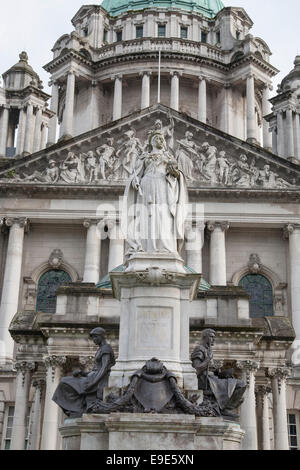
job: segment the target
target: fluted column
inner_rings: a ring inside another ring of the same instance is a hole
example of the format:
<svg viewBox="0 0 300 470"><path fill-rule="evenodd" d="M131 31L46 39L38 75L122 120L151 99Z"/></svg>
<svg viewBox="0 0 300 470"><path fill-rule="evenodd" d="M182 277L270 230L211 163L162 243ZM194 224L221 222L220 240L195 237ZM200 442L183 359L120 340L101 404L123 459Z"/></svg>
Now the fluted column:
<svg viewBox="0 0 300 470"><path fill-rule="evenodd" d="M123 264L124 262L124 239L118 222L115 222L109 231L109 253L108 268L108 272L110 272L115 268Z"/></svg>
<svg viewBox="0 0 300 470"><path fill-rule="evenodd" d="M35 362L26 362L17 362L15 366L17 371L16 390L15 408L13 422L11 443L10 450L24 450L25 439L26 435L26 418L28 411L28 404L30 384L31 373L35 368Z"/></svg>
<svg viewBox="0 0 300 470"><path fill-rule="evenodd" d="M284 227L284 237L289 239L289 251L290 279L290 283L291 305L293 326L296 334L296 340L300 342L300 225L293 224L289 224Z"/></svg>
<svg viewBox="0 0 300 470"><path fill-rule="evenodd" d="M25 138L26 118L26 112L24 108L21 108L19 112L19 118L18 129L17 138L16 151L16 155L20 155L23 153L24 149Z"/></svg>
<svg viewBox="0 0 300 470"><path fill-rule="evenodd" d="M242 450L257 450L258 446L257 437L256 406L255 393L255 373L259 367L259 363L255 361L246 360L237 362L236 367L242 371L242 375L247 384L247 388L244 397L244 401L241 406L240 413L240 423L241 427L245 432L245 436L242 445Z"/></svg>
<svg viewBox="0 0 300 470"><path fill-rule="evenodd" d="M272 389L265 385L260 385L256 387L257 402L259 410L259 419L258 426L260 430L260 437L261 441L259 446L259 450L271 450L270 441L270 428L269 409L268 396Z"/></svg>
<svg viewBox="0 0 300 470"><path fill-rule="evenodd" d="M286 394L286 378L290 375L291 371L287 368L283 367L277 368L270 368L267 373L271 380L272 385L273 403L273 411L274 433L274 444L275 450L289 450L288 430L287 423Z"/></svg>
<svg viewBox="0 0 300 470"><path fill-rule="evenodd" d="M34 123L33 109L33 105L30 103L27 104L26 123L25 137L24 146L24 152L28 153L32 153L33 137L34 131L34 127L33 123Z"/></svg>
<svg viewBox="0 0 300 470"><path fill-rule="evenodd" d="M187 267L194 269L198 273L202 273L202 251L204 239L204 227L205 227L203 222L197 222L186 226L185 235L186 240L185 242L185 246L187 261Z"/></svg>
<svg viewBox="0 0 300 470"><path fill-rule="evenodd" d="M32 416L31 431L30 440L28 444L28 450L39 450L40 437L41 425L41 403L43 392L46 382L44 379L35 379L32 384L35 389L33 405Z"/></svg>
<svg viewBox="0 0 300 470"><path fill-rule="evenodd" d="M296 155L294 156L298 159L296 160L300 160L300 114L296 113L295 116L295 139L296 145L295 144L296 151Z"/></svg>
<svg viewBox="0 0 300 470"><path fill-rule="evenodd" d="M83 282L90 283L97 283L100 278L100 262L101 242L101 238L97 226L98 220L85 220L83 224L87 229L85 260L84 273L83 278Z"/></svg>
<svg viewBox="0 0 300 470"><path fill-rule="evenodd" d="M278 155L282 157L285 157L286 152L285 145L284 131L283 122L283 116L282 111L278 111L277 116L277 143Z"/></svg>
<svg viewBox="0 0 300 470"><path fill-rule="evenodd" d="M205 77L204 79L201 75L199 78L198 99L198 120L206 124L207 122L207 87Z"/></svg>
<svg viewBox="0 0 300 470"><path fill-rule="evenodd" d="M34 135L33 152L36 152L40 150L41 140L41 136L42 116L42 110L39 106L36 112L35 127Z"/></svg>
<svg viewBox="0 0 300 470"><path fill-rule="evenodd" d="M62 367L66 360L66 356L56 356L54 355L45 357L44 360L47 369L46 382L45 401L42 434L41 450L55 450L57 446L58 428L59 408L56 403L52 401L53 395L60 381L62 373Z"/></svg>
<svg viewBox="0 0 300 470"><path fill-rule="evenodd" d="M49 124L48 143L49 145L56 144L57 124L58 105L59 97L59 89L58 82L54 81L52 85L52 95L50 109L56 114L50 120Z"/></svg>
<svg viewBox="0 0 300 470"><path fill-rule="evenodd" d="M40 146L39 150L45 149L46 148L47 134L47 127L46 123L42 123L41 133Z"/></svg>
<svg viewBox="0 0 300 470"><path fill-rule="evenodd" d="M74 110L75 88L75 73L72 71L70 71L67 76L67 80L66 99L62 125L63 126L62 137L73 137L73 126Z"/></svg>
<svg viewBox="0 0 300 470"><path fill-rule="evenodd" d="M123 86L122 81L122 75L118 75L114 77L114 91L113 112L113 120L117 120L121 118L122 116L122 90Z"/></svg>
<svg viewBox="0 0 300 470"><path fill-rule="evenodd" d="M267 83L263 89L262 100L262 105L263 127L263 145L265 149L271 150L272 146L272 138L269 129L269 125L268 121L267 121L263 118L271 113L271 105L269 101L269 92L270 88L268 84Z"/></svg>
<svg viewBox="0 0 300 470"><path fill-rule="evenodd" d="M214 286L227 286L226 265L226 257L225 234L226 230L228 230L229 226L228 222L208 222L207 227L210 234L210 284Z"/></svg>
<svg viewBox="0 0 300 470"><path fill-rule="evenodd" d="M3 107L2 110L1 118L0 123L0 156L6 156L7 141L8 135L9 114L9 108L7 107Z"/></svg>
<svg viewBox="0 0 300 470"><path fill-rule="evenodd" d="M141 101L141 109L144 109L150 106L150 77L151 73L147 71L146 71L141 74L142 76L142 82Z"/></svg>
<svg viewBox="0 0 300 470"><path fill-rule="evenodd" d="M5 267L1 302L0 311L0 362L13 361L14 342L8 330L9 326L14 315L17 313L20 287L21 270L22 266L23 248L24 233L25 229L28 225L27 219L23 218L9 218L5 220L6 226L10 227L8 244Z"/></svg>
<svg viewBox="0 0 300 470"><path fill-rule="evenodd" d="M295 154L294 153L294 135L293 116L293 112L292 108L288 108L286 111L286 125L287 145L287 157L290 158L294 158Z"/></svg>
<svg viewBox="0 0 300 470"><path fill-rule="evenodd" d="M246 81L246 91L247 113L247 140L251 143L256 143L257 139L257 129L255 115L255 83L253 74L248 74Z"/></svg>
<svg viewBox="0 0 300 470"><path fill-rule="evenodd" d="M175 71L171 73L171 87L170 104L170 108L171 108L177 111L179 110L179 73Z"/></svg>

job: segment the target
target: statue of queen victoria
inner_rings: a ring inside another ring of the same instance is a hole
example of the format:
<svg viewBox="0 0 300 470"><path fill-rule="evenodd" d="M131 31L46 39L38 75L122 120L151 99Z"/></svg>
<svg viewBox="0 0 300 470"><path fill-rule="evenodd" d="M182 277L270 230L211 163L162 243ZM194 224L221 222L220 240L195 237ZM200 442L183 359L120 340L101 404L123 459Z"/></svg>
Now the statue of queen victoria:
<svg viewBox="0 0 300 470"><path fill-rule="evenodd" d="M175 253L179 251L184 238L184 223L186 216L185 212L188 199L185 177L178 167L177 161L171 153L170 148L167 143L172 132L172 125L163 128L161 121L157 120L153 129L149 131L147 149L136 162L133 174L126 187L124 200L126 207L123 213L127 215L127 242L129 246L127 257L137 252L160 253Z"/></svg>

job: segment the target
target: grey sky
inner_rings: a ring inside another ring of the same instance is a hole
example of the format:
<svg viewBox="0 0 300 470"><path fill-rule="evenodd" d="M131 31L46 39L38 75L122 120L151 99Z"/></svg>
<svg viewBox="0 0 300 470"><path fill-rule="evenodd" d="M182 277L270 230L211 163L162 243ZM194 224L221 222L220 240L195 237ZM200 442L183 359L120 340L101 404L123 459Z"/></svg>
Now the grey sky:
<svg viewBox="0 0 300 470"><path fill-rule="evenodd" d="M61 35L72 31L71 19L83 4L102 3L100 1L68 0L0 0L0 73L4 72L18 61L18 55L22 50L26 50L29 56L29 62L44 82L45 91L49 91L48 84L49 76L41 67L52 59L51 49L56 41ZM296 55L300 50L299 20L300 16L300 0L294 0L244 0L222 0L226 6L238 6L244 8L253 21L254 26L251 32L254 36L258 36L265 40L273 52L272 64L282 71L276 76L274 81L275 91L278 83L293 67L293 62Z"/></svg>

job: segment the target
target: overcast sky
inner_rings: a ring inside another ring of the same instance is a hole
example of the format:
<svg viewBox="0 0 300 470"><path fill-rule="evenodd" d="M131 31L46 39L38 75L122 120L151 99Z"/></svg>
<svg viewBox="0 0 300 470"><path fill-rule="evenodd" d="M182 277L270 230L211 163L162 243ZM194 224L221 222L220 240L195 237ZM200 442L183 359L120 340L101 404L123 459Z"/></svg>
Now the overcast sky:
<svg viewBox="0 0 300 470"><path fill-rule="evenodd" d="M96 0L84 3L84 0L0 0L0 73L4 72L18 61L18 55L22 50L26 50L29 56L29 62L44 82L45 91L49 91L48 86L49 75L41 68L52 59L51 49L56 41L61 35L72 31L71 19L83 4L102 3ZM254 22L254 26L251 32L254 36L258 36L266 41L273 53L271 58L272 64L282 72L274 78L274 93L279 82L293 67L293 62L296 54L300 52L300 36L299 32L300 0L238 0L223 0L224 6L236 6L243 7Z"/></svg>

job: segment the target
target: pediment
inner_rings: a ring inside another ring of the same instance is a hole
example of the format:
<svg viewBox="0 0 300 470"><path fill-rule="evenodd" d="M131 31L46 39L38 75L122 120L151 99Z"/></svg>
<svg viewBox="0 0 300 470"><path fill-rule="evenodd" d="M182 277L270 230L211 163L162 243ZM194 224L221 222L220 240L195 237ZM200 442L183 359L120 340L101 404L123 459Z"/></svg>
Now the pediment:
<svg viewBox="0 0 300 470"><path fill-rule="evenodd" d="M176 159L180 170L185 174L189 188L194 189L209 188L213 189L220 188L230 189L293 190L300 191L300 167L263 149L240 140L162 105L156 105L128 116L67 141L61 142L42 151L13 161L0 169L0 182L14 186L69 187L79 187L124 186L134 171L135 161L148 150L148 134L156 126L163 128L168 153Z"/></svg>

